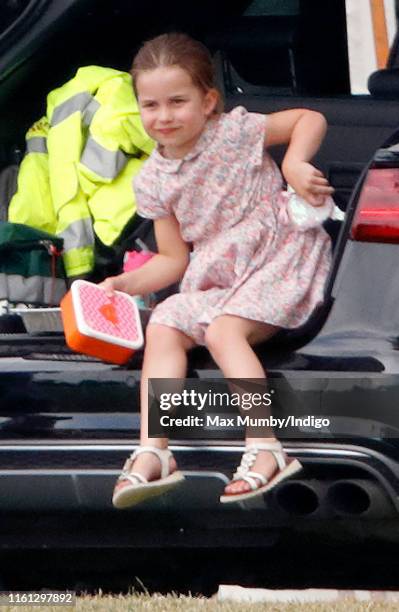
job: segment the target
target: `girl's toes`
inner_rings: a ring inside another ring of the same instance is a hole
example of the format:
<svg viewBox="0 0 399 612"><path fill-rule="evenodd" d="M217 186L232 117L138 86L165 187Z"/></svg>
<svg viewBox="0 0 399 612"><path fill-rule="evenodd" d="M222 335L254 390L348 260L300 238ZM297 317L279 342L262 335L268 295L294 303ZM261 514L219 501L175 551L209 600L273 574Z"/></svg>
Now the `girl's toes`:
<svg viewBox="0 0 399 612"><path fill-rule="evenodd" d="M234 494L243 493L249 491L250 489L249 484L242 480L239 481L236 481L231 483L226 486L225 491L226 494Z"/></svg>
<svg viewBox="0 0 399 612"><path fill-rule="evenodd" d="M114 488L114 494L118 492L124 488L128 483L128 481L121 481L116 484Z"/></svg>

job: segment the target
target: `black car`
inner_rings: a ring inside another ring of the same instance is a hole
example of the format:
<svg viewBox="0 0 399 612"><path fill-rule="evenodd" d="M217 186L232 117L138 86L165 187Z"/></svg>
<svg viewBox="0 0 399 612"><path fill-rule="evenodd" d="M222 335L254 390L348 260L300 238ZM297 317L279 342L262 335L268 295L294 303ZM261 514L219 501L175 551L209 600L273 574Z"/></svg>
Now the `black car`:
<svg viewBox="0 0 399 612"><path fill-rule="evenodd" d="M46 93L71 77L79 66L93 64L128 69L140 42L166 30L183 30L205 42L214 54L228 110L242 104L250 111L265 112L305 106L322 112L330 123L327 137L315 161L334 186L336 203L346 213L344 222L326 224L333 241L333 265L326 285L324 301L306 324L255 348L271 379L283 384L297 400L297 415L330 418L330 423L318 430L302 424L282 440L288 454L299 458L305 469L299 476L250 503L221 506L218 498L240 459L243 443L239 437L208 436L171 440L171 447L186 478L184 485L169 494L122 513L111 506L112 488L126 457L139 442L139 387L142 353L138 352L126 366L116 366L73 353L66 347L63 334L32 335L18 329L0 334L0 429L1 511L0 547L97 546L117 546L143 547L172 546L258 545L286 530L324 533L324 538L372 536L394 538L399 517L399 422L397 414L399 395L399 246L399 132L394 132L399 117L398 50L394 42L387 68L374 76L372 95L350 95L344 1L338 0L286 2L287 10L259 10L260 2L180 2L154 3L34 0L16 3L21 11L5 24L0 39L0 169L19 161L27 127L42 114ZM207 350L199 348L190 353L189 377L195 381L222 379ZM278 147L272 154L280 161L282 152Z"/></svg>

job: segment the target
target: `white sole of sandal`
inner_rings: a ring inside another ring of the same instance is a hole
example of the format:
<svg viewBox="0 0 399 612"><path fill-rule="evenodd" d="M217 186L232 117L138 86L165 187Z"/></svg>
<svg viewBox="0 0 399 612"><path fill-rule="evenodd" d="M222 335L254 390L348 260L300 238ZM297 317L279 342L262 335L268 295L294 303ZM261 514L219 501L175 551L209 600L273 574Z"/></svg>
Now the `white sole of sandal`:
<svg viewBox="0 0 399 612"><path fill-rule="evenodd" d="M223 495L219 498L221 503L228 503L244 501L264 494L269 491L281 482L299 472L303 469L302 464L296 459L292 459L284 469L276 473L276 475L268 482L265 485L261 486L255 490L247 491L245 493L237 494Z"/></svg>
<svg viewBox="0 0 399 612"><path fill-rule="evenodd" d="M152 481L144 484L140 483L127 485L120 489L113 495L112 502L114 507L118 509L125 509L136 505L148 499L161 495L174 488L186 479L181 472L177 470L165 478Z"/></svg>

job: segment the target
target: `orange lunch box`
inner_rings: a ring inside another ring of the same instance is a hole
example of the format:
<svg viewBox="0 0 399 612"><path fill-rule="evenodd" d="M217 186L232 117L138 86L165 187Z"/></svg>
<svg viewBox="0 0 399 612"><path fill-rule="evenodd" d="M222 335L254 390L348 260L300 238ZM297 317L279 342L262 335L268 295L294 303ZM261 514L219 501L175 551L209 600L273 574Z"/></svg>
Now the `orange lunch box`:
<svg viewBox="0 0 399 612"><path fill-rule="evenodd" d="M61 300L61 312L66 342L72 350L98 358L110 363L123 364L127 362L136 350L143 346L143 335L139 311L135 299L124 293L116 291L114 296L108 297L104 289L93 283L81 280L77 280L72 283L70 290Z"/></svg>

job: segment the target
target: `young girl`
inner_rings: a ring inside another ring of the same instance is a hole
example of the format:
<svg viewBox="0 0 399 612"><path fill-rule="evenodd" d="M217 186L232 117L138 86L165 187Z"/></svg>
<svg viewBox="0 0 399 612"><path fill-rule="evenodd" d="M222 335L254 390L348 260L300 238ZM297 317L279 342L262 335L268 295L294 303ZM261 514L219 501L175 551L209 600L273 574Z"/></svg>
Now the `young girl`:
<svg viewBox="0 0 399 612"><path fill-rule="evenodd" d="M280 328L294 328L304 323L323 296L323 287L330 265L330 240L321 226L303 232L283 219L279 197L284 187L279 170L265 150L267 146L289 143L281 168L285 179L296 192L314 206L320 206L333 190L321 173L308 162L318 149L326 131L326 120L319 113L302 109L289 110L264 116L238 107L228 113L222 113L222 102L214 82L210 55L203 45L183 34L165 34L145 43L134 60L132 71L133 81L145 130L157 142L157 146L135 180L134 187L139 215L153 220L159 253L137 270L106 279L103 284L110 296L116 289L132 294L149 294L182 279L180 293L167 298L154 309L147 331L141 385L141 445L126 462L114 490L113 503L118 508L128 507L176 486L183 478L170 451L167 438L148 438L148 378L185 378L188 351L197 345L205 345L226 378L265 379L265 372L251 346L271 338ZM268 438L246 438L246 449L240 466L221 498L221 502L240 501L262 494L301 468L299 461L288 457L272 433ZM189 258L189 244L193 245L193 257Z"/></svg>

